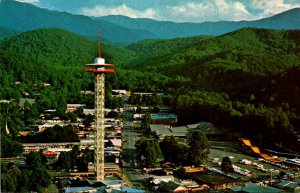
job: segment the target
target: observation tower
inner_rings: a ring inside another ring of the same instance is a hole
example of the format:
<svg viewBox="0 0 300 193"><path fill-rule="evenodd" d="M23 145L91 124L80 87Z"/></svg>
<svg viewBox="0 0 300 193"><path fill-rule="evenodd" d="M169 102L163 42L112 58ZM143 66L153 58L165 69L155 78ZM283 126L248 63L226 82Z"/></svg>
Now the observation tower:
<svg viewBox="0 0 300 193"><path fill-rule="evenodd" d="M105 87L105 73L113 73L114 71L113 64L106 64L105 59L101 57L102 52L101 48L100 35L99 31L98 48L98 56L95 60L93 64L86 64L87 68L85 68L85 72L94 73L95 75L95 124L96 122L95 128L96 132L95 141L94 157L95 175L97 181L104 180L104 134L105 136L104 121Z"/></svg>

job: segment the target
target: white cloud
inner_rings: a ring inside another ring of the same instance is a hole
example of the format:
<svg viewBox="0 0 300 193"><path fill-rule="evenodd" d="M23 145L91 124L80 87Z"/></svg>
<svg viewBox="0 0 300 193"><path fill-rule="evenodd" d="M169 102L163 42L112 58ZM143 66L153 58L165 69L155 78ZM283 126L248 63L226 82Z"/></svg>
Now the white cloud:
<svg viewBox="0 0 300 193"><path fill-rule="evenodd" d="M95 6L97 7L91 8L86 8L88 7L81 8L80 13L81 14L88 16L97 16L116 15L124 15L133 18L155 18L156 14L155 10L151 8L149 8L145 10L136 10L131 8L124 4L121 5L116 7L107 7L100 5Z"/></svg>
<svg viewBox="0 0 300 193"><path fill-rule="evenodd" d="M190 2L182 5L161 7L154 9L155 8L150 8L143 10L136 10L129 7L125 4L120 5L116 7L107 7L102 5L98 5L92 8L85 7L80 9L80 14L91 16L121 15L124 15L133 18L148 18L160 20L167 20L179 22L198 22L209 21L232 20L237 21L239 20L254 19L254 16L246 9L245 5L239 2L228 2L228 0L205 0L200 3Z"/></svg>
<svg viewBox="0 0 300 193"><path fill-rule="evenodd" d="M283 0L271 0L273 1L267 0L251 0L250 6L255 9L262 11L261 16L262 17L264 17L280 13L286 11L290 9L295 8L300 6L300 1L297 2L292 4L293 3L287 3Z"/></svg>
<svg viewBox="0 0 300 193"><path fill-rule="evenodd" d="M254 19L254 16L246 9L245 5L240 2L230 2L226 0L216 0L212 1L206 0L200 3L188 3L183 5L175 6L171 6L167 7L167 12L174 17L176 21L193 21L198 22L209 21L232 20L232 21L245 20Z"/></svg>
<svg viewBox="0 0 300 193"><path fill-rule="evenodd" d="M112 7L102 5L98 5L92 8L84 7L80 9L79 13L84 15L91 16L121 15L124 15L133 18L149 18L159 20L166 20L178 22L193 22L216 21L224 20L229 21L252 20L266 17L300 6L300 0L224 0L193 0L195 2L182 0L175 5L170 5L149 7L142 10L132 8L124 3L118 6ZM26 0L28 1L38 1L40 0ZM25 0L19 0L22 1L27 1Z"/></svg>
<svg viewBox="0 0 300 193"><path fill-rule="evenodd" d="M32 4L37 3L40 1L38 0L15 0L17 1L27 3L34 3Z"/></svg>

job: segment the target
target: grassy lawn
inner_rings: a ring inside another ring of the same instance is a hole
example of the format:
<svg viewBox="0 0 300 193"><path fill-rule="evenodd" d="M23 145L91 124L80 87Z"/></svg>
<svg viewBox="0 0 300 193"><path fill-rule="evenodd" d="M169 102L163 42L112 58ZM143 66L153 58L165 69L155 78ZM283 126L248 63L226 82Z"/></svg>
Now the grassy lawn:
<svg viewBox="0 0 300 193"><path fill-rule="evenodd" d="M50 185L46 188L44 188L40 191L43 193L58 193L59 191L56 186L55 184L52 184Z"/></svg>
<svg viewBox="0 0 300 193"><path fill-rule="evenodd" d="M67 172L58 172L54 170L48 170L48 172L52 178L56 176L69 176L69 173Z"/></svg>
<svg viewBox="0 0 300 193"><path fill-rule="evenodd" d="M133 122L133 127L141 127L141 123L137 122Z"/></svg>

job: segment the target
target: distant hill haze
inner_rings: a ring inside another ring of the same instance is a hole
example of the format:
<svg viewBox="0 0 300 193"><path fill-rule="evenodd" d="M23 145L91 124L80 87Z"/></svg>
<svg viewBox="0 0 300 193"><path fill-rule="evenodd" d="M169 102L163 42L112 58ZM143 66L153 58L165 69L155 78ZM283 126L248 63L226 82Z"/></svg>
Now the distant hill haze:
<svg viewBox="0 0 300 193"><path fill-rule="evenodd" d="M31 4L18 2L10 0L2 0L0 4L0 26L19 31L25 31L40 28L54 27L66 29L75 33L96 39L98 29L101 29L104 40L114 43L123 44L128 44L146 39L151 39L185 37L200 35L219 35L233 31L242 28L249 27L275 29L300 29L300 8L293 9L268 18L266 18L254 21L241 21L237 22L229 21L194 23L179 23L164 21L159 21L148 19L135 19L123 16L107 16L95 18L79 15L75 15L65 12L54 11L40 8Z"/></svg>
<svg viewBox="0 0 300 193"><path fill-rule="evenodd" d="M104 40L115 43L121 43L125 44L127 43L134 42L148 38L159 38L155 35L148 31L138 30L129 29L113 23L104 21L100 21L96 19L90 17L79 15L75 15L65 12L61 12L45 9L40 8L31 4L26 3L22 3L10 0L2 0L0 4L0 26L6 27L15 30L22 31L26 31L41 28L50 28L48 27L62 28L75 33L95 39L96 39L98 34L98 30L101 29L102 35Z"/></svg>
<svg viewBox="0 0 300 193"><path fill-rule="evenodd" d="M277 29L300 29L300 8L296 8L290 10L271 17L258 20L250 21L237 21L239 22L231 21L208 22L198 23L178 23L167 21L158 21L150 19L135 19L124 16L118 15L105 16L98 19L101 21L108 21L130 29L142 30L146 30L151 32L155 34L161 38L166 38L187 37L199 35L212 35L216 36L243 28L248 27L256 28Z"/></svg>

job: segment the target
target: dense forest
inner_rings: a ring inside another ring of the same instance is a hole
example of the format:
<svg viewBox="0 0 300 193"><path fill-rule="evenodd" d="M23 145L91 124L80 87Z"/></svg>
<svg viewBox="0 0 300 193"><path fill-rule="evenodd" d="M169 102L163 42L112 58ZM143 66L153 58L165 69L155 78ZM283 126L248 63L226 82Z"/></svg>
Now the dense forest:
<svg viewBox="0 0 300 193"><path fill-rule="evenodd" d="M1 40L5 38L17 35L19 32L15 30L10 29L5 27L0 26L0 40Z"/></svg>
<svg viewBox="0 0 300 193"><path fill-rule="evenodd" d="M103 45L103 56L107 62L115 64L116 73L106 76L108 94L111 89L128 89L132 91L162 92L166 95L163 98L164 103L172 107L179 117L179 124L194 123L201 121L209 121L219 127L239 131L249 136L253 136L260 145L282 144L291 149L300 152L299 145L295 133L299 132L300 120L299 86L300 58L300 30L271 30L246 28L217 37L205 36L164 40L146 40L123 47L107 43ZM14 133L29 126L38 115L46 109L54 108L63 115L67 103L85 103L89 106L93 106L91 96L84 95L79 91L86 90L93 90L93 76L83 72L84 64L91 63L97 54L97 43L89 39L61 29L39 29L18 34L0 41L0 100L14 100L9 104L1 104L1 128L3 133L6 120ZM17 106L19 99L26 96L35 100L36 104L28 105L26 114L19 112ZM115 107L121 104L107 94L106 107Z"/></svg>
<svg viewBox="0 0 300 193"><path fill-rule="evenodd" d="M294 148L299 146L295 133L299 133L299 113L300 107L297 98L299 93L300 35L300 30L271 30L246 28L217 37L196 37L168 40L147 40L130 45L128 49L138 52L137 59L131 63L134 68L160 73L172 78L165 91L168 97L167 103L178 113L180 123L196 122L200 120L210 121L220 127L233 129L254 137L257 142L261 145L282 143L300 152L300 149Z"/></svg>

